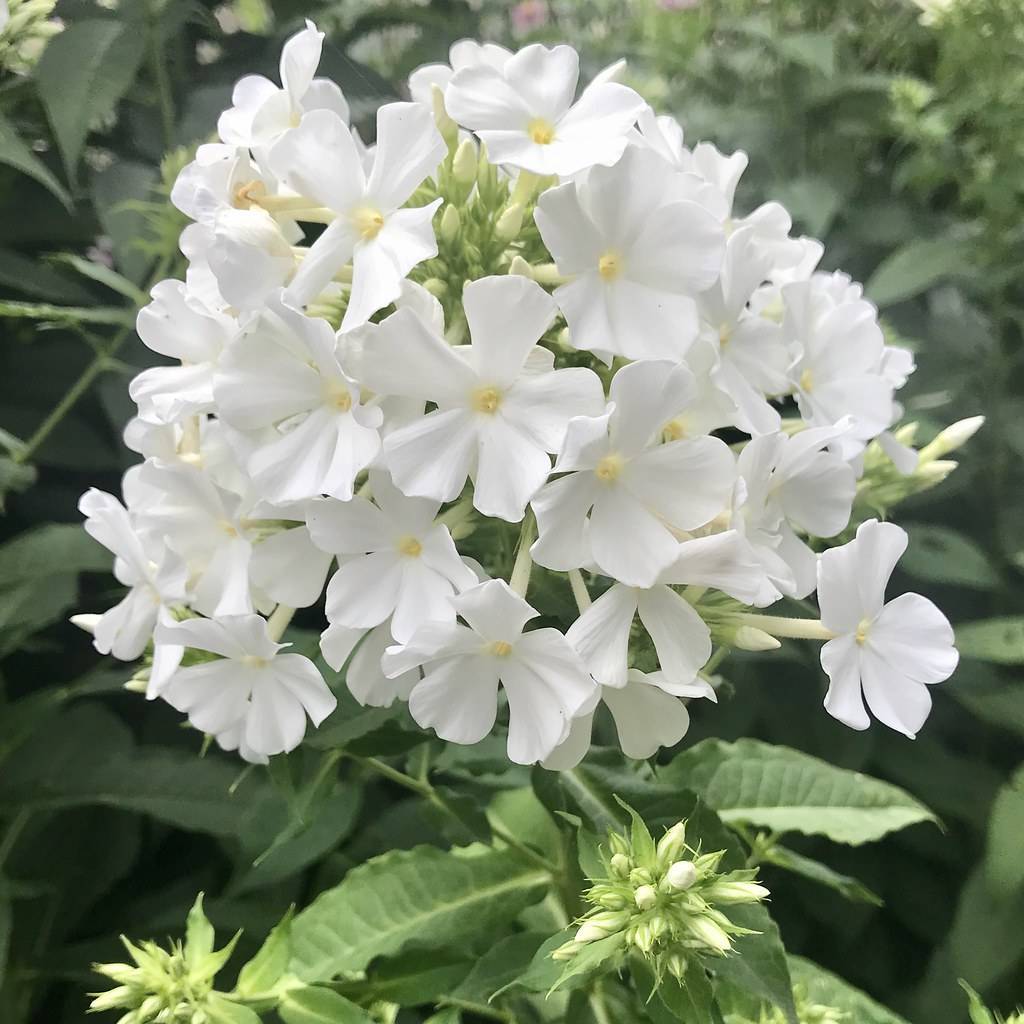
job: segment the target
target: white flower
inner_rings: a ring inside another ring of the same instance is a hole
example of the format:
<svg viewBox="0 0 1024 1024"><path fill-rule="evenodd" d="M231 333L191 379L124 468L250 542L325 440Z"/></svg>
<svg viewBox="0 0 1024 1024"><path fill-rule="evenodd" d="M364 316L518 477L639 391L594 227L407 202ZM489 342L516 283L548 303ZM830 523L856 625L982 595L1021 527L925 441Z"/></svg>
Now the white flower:
<svg viewBox="0 0 1024 1024"><path fill-rule="evenodd" d="M489 733L496 719L499 682L509 701L508 755L515 763L528 764L544 759L567 735L570 721L593 699L595 684L576 653L558 629L544 628L523 633L524 624L539 613L500 580L491 580L466 590L452 601L459 616L468 624L435 622L420 626L407 645L388 648L381 664L386 675L392 678L422 665L425 677L413 687L409 700L410 713L420 726L434 728L440 738L463 744L477 743Z"/></svg>
<svg viewBox="0 0 1024 1024"><path fill-rule="evenodd" d="M432 401L438 409L387 436L384 446L384 461L400 491L444 503L458 497L469 475L474 479L474 505L480 512L514 522L522 520L526 504L546 480L551 468L549 454L559 451L571 416L598 413L604 402L599 378L587 368L552 369L553 355L534 345L555 318L555 302L535 283L519 276L496 276L473 281L463 291L463 305L473 344L456 350L429 329L411 309L401 309L382 323L364 349L358 372L362 383L377 392Z"/></svg>
<svg viewBox="0 0 1024 1024"><path fill-rule="evenodd" d="M421 680L419 669L414 667L391 678L384 675L380 663L386 649L393 644L391 621L388 620L369 630L349 628L339 623L332 624L321 634L320 645L326 663L339 672L346 663L345 682L350 692L361 705L375 707L390 707L396 700L407 701L414 685ZM454 620L454 608L450 609L449 619Z"/></svg>
<svg viewBox="0 0 1024 1024"><path fill-rule="evenodd" d="M286 502L327 494L345 501L352 497L355 476L375 459L381 444L378 430L384 418L379 408L361 405L359 385L342 370L338 340L327 321L305 316L279 299L271 299L262 314L224 351L214 384L218 411L226 423L252 437L245 465L257 488L269 501Z"/></svg>
<svg viewBox="0 0 1024 1024"><path fill-rule="evenodd" d="M188 463L163 464L152 460L142 465L131 481L140 507L137 515L140 531L164 538L168 546L186 560L193 608L210 616L250 613L254 607L280 602L296 607L312 604L319 597L331 558L314 546L304 525L265 537L260 527L260 519L305 519L305 509L256 504L252 499L215 482L206 471Z"/></svg>
<svg viewBox="0 0 1024 1024"><path fill-rule="evenodd" d="M632 89L612 82L600 82L585 90L577 102L573 103L579 76L579 56L570 46L560 45L550 49L533 43L507 59L501 69L482 62L457 70L445 91L445 105L452 119L475 132L485 144L494 163L509 164L540 175L571 175L595 164L611 165L623 154L629 130L646 104Z"/></svg>
<svg viewBox="0 0 1024 1024"><path fill-rule="evenodd" d="M406 643L419 625L427 621L455 619L450 599L457 591L477 584L476 576L463 564L447 527L435 521L440 505L428 499L406 497L393 485L385 472L373 471L369 480L374 503L360 497L344 502L324 498L311 503L306 521L315 545L339 557L339 567L328 585L326 611L329 623L366 631L392 617L391 630L396 642Z"/></svg>
<svg viewBox="0 0 1024 1024"><path fill-rule="evenodd" d="M705 698L718 702L711 684L699 679L688 685L668 684L662 673L645 673L632 668L623 687L601 687L600 699L608 708L614 721L621 749L628 758L643 759L650 757L660 748L673 746L685 736L690 724L690 715L684 698ZM542 763L546 769L559 771L570 770L582 761L590 747L595 708L573 720L568 737Z"/></svg>
<svg viewBox="0 0 1024 1024"><path fill-rule="evenodd" d="M922 726L932 706L928 686L949 678L959 661L951 625L931 601L915 593L906 593L885 604L885 589L897 561L907 547L907 534L900 526L871 519L861 524L853 541L823 553L819 560L818 595L822 623L837 636L822 646L821 664L831 680L824 706L831 715L854 729L866 729L870 722L864 702L878 720L912 738Z"/></svg>
<svg viewBox="0 0 1024 1024"><path fill-rule="evenodd" d="M738 506L731 522L744 533L775 587L789 597L804 598L815 589L818 557L794 531L821 538L833 537L848 525L856 492L856 473L839 453L827 450L829 445L839 445L851 425L849 417L831 427L809 428L790 436L781 433L753 438L742 449L736 466L743 486L737 490Z"/></svg>
<svg viewBox="0 0 1024 1024"><path fill-rule="evenodd" d="M144 370L134 378L128 392L139 406L141 418L156 423L174 423L188 417L213 410L213 371L225 344L238 330L238 322L224 314L207 309L180 281L166 280L156 285L151 292L153 300L139 311L136 327L140 340L156 353L182 361L180 366L159 366Z"/></svg>
<svg viewBox="0 0 1024 1024"><path fill-rule="evenodd" d="M449 64L434 63L422 66L413 71L409 77L409 92L414 101L432 107L433 100L432 93L435 85L444 92L454 73L464 68L479 66L489 66L500 72L512 54L506 47L493 43L482 43L469 39L462 39L453 43L449 50Z"/></svg>
<svg viewBox="0 0 1024 1024"><path fill-rule="evenodd" d="M733 401L736 407L735 425L747 433L764 434L778 430L780 414L768 403L768 397L789 392L787 370L791 359L782 331L778 324L748 310L748 301L767 276L771 265L770 253L760 244L753 227L747 226L733 232L727 241L721 276L715 284L700 296L701 340L717 353L717 362L710 374L712 382Z"/></svg>
<svg viewBox="0 0 1024 1024"><path fill-rule="evenodd" d="M594 167L581 182L566 184L542 193L534 214L543 239L562 273L574 279L556 289L554 296L566 316L573 346L633 358L680 358L697 333L694 296L714 283L720 271L725 236L718 220L693 199L695 178L677 173L652 153L632 146L613 167Z"/></svg>
<svg viewBox="0 0 1024 1024"><path fill-rule="evenodd" d="M875 307L864 299L844 297L838 301L830 294L828 280L824 275L816 275L808 281L786 285L782 290L785 307L784 330L796 354L789 371L802 418L812 426L828 426L847 415L853 416L852 426L841 441L844 454L848 457L858 454L867 441L877 436L894 422L898 413L893 397L894 384L885 372L885 346Z"/></svg>
<svg viewBox="0 0 1024 1024"><path fill-rule="evenodd" d="M567 632L567 638L582 657L595 680L607 688L626 686L632 626L636 615L653 642L662 673L660 687L679 696L690 695L678 688L691 686L712 653L711 632L697 610L669 584L693 584L716 587L745 602L753 602L760 594L763 575L748 546L734 530L685 542L678 546L676 559L651 588L638 588L615 583L583 611Z"/></svg>
<svg viewBox="0 0 1024 1024"><path fill-rule="evenodd" d="M734 459L725 442L709 437L658 444L665 426L687 408L694 395L693 379L685 368L657 360L629 364L618 371L612 381L609 410L599 417L578 417L571 422L554 471L567 475L546 485L532 501L540 535L531 550L534 560L543 566L564 571L594 562L607 575L631 586L651 587L677 557L680 532L700 528L725 509L735 480Z"/></svg>
<svg viewBox="0 0 1024 1024"><path fill-rule="evenodd" d="M315 79L314 75L321 56L324 33L318 31L313 23L307 19L305 28L291 37L283 47L280 62L281 89L262 75L246 75L235 85L232 97L232 107L223 113L218 122L218 131L224 143L251 148L265 147L298 124L303 112L320 109L330 110L347 122L349 115L348 105L337 85L328 79Z"/></svg>
<svg viewBox="0 0 1024 1024"><path fill-rule="evenodd" d="M99 617L93 626L94 645L98 651L128 661L140 657L151 639L158 620L170 607L184 604L187 600L185 563L175 553L166 549L160 542L139 533L124 506L113 496L93 488L80 497L78 508L86 516L85 531L115 555L114 576L131 590L119 603ZM151 698L157 694L169 669L173 669L180 651L157 644L154 648L154 665L146 695Z"/></svg>
<svg viewBox="0 0 1024 1024"><path fill-rule="evenodd" d="M346 263L352 262L352 288L341 329L347 331L367 321L372 314L399 297L402 281L415 265L438 254L431 219L441 199L424 206L402 209L419 185L436 170L446 150L430 111L416 103L393 103L382 106L377 112L377 141L372 170L368 177L351 131L340 118L328 111L313 111L275 145L270 158L271 167L286 186L333 212L336 217L306 253L290 285L290 292L301 305L311 301Z"/></svg>
<svg viewBox="0 0 1024 1024"><path fill-rule="evenodd" d="M314 664L302 655L280 652L289 645L273 642L264 619L256 615L240 615L209 619L189 619L173 625L161 625L156 633L159 641L216 654L219 658L179 668L166 684L161 696L176 709L187 714L192 726L215 737L224 749L238 749L243 759L264 764L269 756L293 750L304 738L306 715L317 727L336 707L336 700Z"/></svg>

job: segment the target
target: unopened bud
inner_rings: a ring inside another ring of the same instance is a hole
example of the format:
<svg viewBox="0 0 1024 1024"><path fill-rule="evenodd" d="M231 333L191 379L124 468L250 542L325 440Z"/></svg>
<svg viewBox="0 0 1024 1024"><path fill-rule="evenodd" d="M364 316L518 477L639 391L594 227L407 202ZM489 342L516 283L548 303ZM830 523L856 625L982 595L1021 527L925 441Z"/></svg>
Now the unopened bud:
<svg viewBox="0 0 1024 1024"><path fill-rule="evenodd" d="M671 954L666 961L667 968L670 974L678 980L682 981L686 971L687 965L687 960L679 954Z"/></svg>
<svg viewBox="0 0 1024 1024"><path fill-rule="evenodd" d="M756 652L774 650L781 647L780 641L766 632L756 627L741 625L736 630L732 638L732 645L738 649Z"/></svg>
<svg viewBox="0 0 1024 1024"><path fill-rule="evenodd" d="M767 888L754 882L731 881L722 881L714 884L704 894L709 902L723 904L740 904L761 901L771 894Z"/></svg>
<svg viewBox="0 0 1024 1024"><path fill-rule="evenodd" d="M903 425L892 431L892 435L898 443L908 446L913 446L919 425L915 422L911 422Z"/></svg>
<svg viewBox="0 0 1024 1024"><path fill-rule="evenodd" d="M634 868L629 873L629 881L635 887L652 884L654 880L650 872L644 868Z"/></svg>
<svg viewBox="0 0 1024 1024"><path fill-rule="evenodd" d="M80 614L72 615L69 620L75 626L90 634L94 634L96 625L99 621L101 616L97 614L90 614L84 613Z"/></svg>
<svg viewBox="0 0 1024 1024"><path fill-rule="evenodd" d="M460 143L453 158L452 169L452 175L459 184L466 186L473 184L477 180L478 157L475 146L472 140L467 138Z"/></svg>
<svg viewBox="0 0 1024 1024"><path fill-rule="evenodd" d="M619 833L613 832L609 837L609 845L613 854L629 855L630 851L630 847L627 839Z"/></svg>
<svg viewBox="0 0 1024 1024"><path fill-rule="evenodd" d="M597 914L585 920L576 933L574 940L579 943L585 943L604 938L619 931L627 922L629 917L628 913L623 911L613 912L609 911Z"/></svg>
<svg viewBox="0 0 1024 1024"><path fill-rule="evenodd" d="M657 844L657 858L659 866L663 867L676 861L679 855L685 846L686 836L686 823L682 821L677 823L667 830Z"/></svg>
<svg viewBox="0 0 1024 1024"><path fill-rule="evenodd" d="M532 269L529 263L521 256L517 254L513 258L509 264L508 273L512 275L527 277L532 279Z"/></svg>
<svg viewBox="0 0 1024 1024"><path fill-rule="evenodd" d="M495 236L503 241L510 241L517 237L522 227L524 212L524 207L519 204L512 204L505 209L498 219L495 226Z"/></svg>
<svg viewBox="0 0 1024 1024"><path fill-rule="evenodd" d="M91 1002L89 1008L93 1013L132 1005L135 995L132 989L126 986L120 986L96 995Z"/></svg>
<svg viewBox="0 0 1024 1024"><path fill-rule="evenodd" d="M443 240L449 243L453 242L459 235L461 228L461 219L457 208L451 204L447 204L442 215L440 225L440 234Z"/></svg>
<svg viewBox="0 0 1024 1024"><path fill-rule="evenodd" d="M693 918L688 921L689 928L693 935L709 948L721 953L728 952L731 948L731 941L727 933L718 925L706 917L699 916Z"/></svg>
<svg viewBox="0 0 1024 1024"><path fill-rule="evenodd" d="M643 952L648 953L652 950L656 940L654 933L648 924L644 923L637 928L633 938L633 944Z"/></svg>
<svg viewBox="0 0 1024 1024"><path fill-rule="evenodd" d="M448 283L439 278L433 277L423 282L424 289L437 298L443 297L448 292Z"/></svg>
<svg viewBox="0 0 1024 1024"><path fill-rule="evenodd" d="M634 897L637 907L641 910L650 910L657 904L657 893L654 887L648 883L640 886L635 890Z"/></svg>
<svg viewBox="0 0 1024 1024"><path fill-rule="evenodd" d="M964 445L981 427L985 421L985 416L974 416L957 421L944 429L927 445L920 452L921 462L938 459Z"/></svg>
<svg viewBox="0 0 1024 1024"><path fill-rule="evenodd" d="M944 481L958 466L958 462L954 460L936 460L922 463L914 473L914 478L926 487L934 486Z"/></svg>
<svg viewBox="0 0 1024 1024"><path fill-rule="evenodd" d="M630 874L630 860L624 853L618 852L610 858L610 867L612 874L625 879Z"/></svg>
<svg viewBox="0 0 1024 1024"><path fill-rule="evenodd" d="M598 904L606 909L613 910L620 910L626 907L626 898L619 893L615 892L609 892L601 895L597 900Z"/></svg>
<svg viewBox="0 0 1024 1024"><path fill-rule="evenodd" d="M445 106L443 90L435 83L432 87L432 104L435 121L439 132L450 150L455 146L458 138L458 127L448 114Z"/></svg>
<svg viewBox="0 0 1024 1024"><path fill-rule="evenodd" d="M132 693L146 693L148 688L148 678L133 677L123 684L123 689Z"/></svg>
<svg viewBox="0 0 1024 1024"><path fill-rule="evenodd" d="M671 888L678 891L690 889L696 881L698 876L696 867L691 861L677 861L670 866L666 874L666 878Z"/></svg>

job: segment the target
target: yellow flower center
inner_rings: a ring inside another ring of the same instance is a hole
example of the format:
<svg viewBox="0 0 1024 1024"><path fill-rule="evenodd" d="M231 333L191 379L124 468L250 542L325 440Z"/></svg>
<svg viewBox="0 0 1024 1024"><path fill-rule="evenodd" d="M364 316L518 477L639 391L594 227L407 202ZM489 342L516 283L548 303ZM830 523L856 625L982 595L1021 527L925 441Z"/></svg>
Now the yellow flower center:
<svg viewBox="0 0 1024 1024"><path fill-rule="evenodd" d="M615 481L621 473L625 463L622 457L616 454L611 454L602 458L597 465L595 469L595 475L602 481L608 483Z"/></svg>
<svg viewBox="0 0 1024 1024"><path fill-rule="evenodd" d="M688 432L688 426L687 417L681 416L670 421L663 427L663 435L666 441L672 441L681 439L687 436Z"/></svg>
<svg viewBox="0 0 1024 1024"><path fill-rule="evenodd" d="M487 651L494 656L502 658L506 657L512 652L512 645L505 641L495 641L488 646Z"/></svg>
<svg viewBox="0 0 1024 1024"><path fill-rule="evenodd" d="M543 118L535 118L528 123L527 132L533 142L539 145L548 145L554 140L555 134L555 128L549 121Z"/></svg>
<svg viewBox="0 0 1024 1024"><path fill-rule="evenodd" d="M725 348L728 344L731 338L732 329L730 325L724 322L719 329L718 335L720 347Z"/></svg>
<svg viewBox="0 0 1024 1024"><path fill-rule="evenodd" d="M813 372L809 369L805 369L802 373L799 379L799 386L803 391L808 392L812 390L814 382Z"/></svg>
<svg viewBox="0 0 1024 1024"><path fill-rule="evenodd" d="M331 381L327 386L327 402L341 412L346 413L350 411L352 407L352 399L351 394L346 386L341 381Z"/></svg>
<svg viewBox="0 0 1024 1024"><path fill-rule="evenodd" d="M224 519L219 521L217 524L222 531L230 537L235 537L239 536L238 530L236 528L229 520Z"/></svg>
<svg viewBox="0 0 1024 1024"><path fill-rule="evenodd" d="M416 537L407 535L400 538L398 545L398 549L401 554L411 557L419 557L422 551L422 545Z"/></svg>
<svg viewBox="0 0 1024 1024"><path fill-rule="evenodd" d="M255 205L259 205L261 200L266 194L266 188L263 182L257 179L239 185L234 192L232 204L235 208L247 210Z"/></svg>
<svg viewBox="0 0 1024 1024"><path fill-rule="evenodd" d="M267 665L267 660L258 656L246 655L240 659L242 664L248 666L248 667L261 668Z"/></svg>
<svg viewBox="0 0 1024 1024"><path fill-rule="evenodd" d="M863 645L867 639L871 624L871 619L865 618L859 622L855 635L855 639L858 645Z"/></svg>
<svg viewBox="0 0 1024 1024"><path fill-rule="evenodd" d="M373 207L365 206L356 209L352 216L355 227L360 236L364 240L372 240L378 235L384 224L384 216L379 210Z"/></svg>
<svg viewBox="0 0 1024 1024"><path fill-rule="evenodd" d="M493 386L478 388L472 393L471 400L472 407L475 411L487 414L494 414L500 405L502 397L501 392Z"/></svg>
<svg viewBox="0 0 1024 1024"><path fill-rule="evenodd" d="M598 272L602 279L606 281L611 281L617 278L620 274L622 270L622 262L620 254L610 249L602 255L598 261Z"/></svg>

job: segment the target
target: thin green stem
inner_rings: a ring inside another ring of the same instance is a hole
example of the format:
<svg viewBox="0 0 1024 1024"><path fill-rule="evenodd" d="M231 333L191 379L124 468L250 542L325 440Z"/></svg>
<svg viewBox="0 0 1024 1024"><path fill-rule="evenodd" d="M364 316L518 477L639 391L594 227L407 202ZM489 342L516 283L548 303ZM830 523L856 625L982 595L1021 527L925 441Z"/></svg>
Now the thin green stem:
<svg viewBox="0 0 1024 1024"><path fill-rule="evenodd" d="M535 522L532 512L528 511L523 521L519 538L516 556L509 578L509 587L519 596L525 598L529 586L529 582L533 564L530 549L532 543L535 536Z"/></svg>
<svg viewBox="0 0 1024 1024"><path fill-rule="evenodd" d="M516 1018L511 1012L502 1010L492 1006L450 996L439 998L437 1006L451 1007L464 1010L475 1015L502 1022L506 1024L515 1024Z"/></svg>
<svg viewBox="0 0 1024 1024"><path fill-rule="evenodd" d="M174 146L174 133L176 118L173 95L164 49L157 24L153 22L150 26L150 54L153 73L157 89L160 111L164 149L169 150Z"/></svg>
<svg viewBox="0 0 1024 1024"><path fill-rule="evenodd" d="M409 775L376 758L345 753L346 756L369 768L393 782L419 795L462 824L467 824L460 814L447 802L439 791L426 779L422 780ZM554 876L555 871L547 859L523 843L499 825L489 822L492 835Z"/></svg>
<svg viewBox="0 0 1024 1024"><path fill-rule="evenodd" d="M568 571L568 577L571 589L579 611L581 615L591 606L592 602L587 588L585 582L579 569L573 569Z"/></svg>
<svg viewBox="0 0 1024 1024"><path fill-rule="evenodd" d="M11 820L5 833L0 843L0 869L2 869L21 835L31 818L32 812L30 808L21 808Z"/></svg>

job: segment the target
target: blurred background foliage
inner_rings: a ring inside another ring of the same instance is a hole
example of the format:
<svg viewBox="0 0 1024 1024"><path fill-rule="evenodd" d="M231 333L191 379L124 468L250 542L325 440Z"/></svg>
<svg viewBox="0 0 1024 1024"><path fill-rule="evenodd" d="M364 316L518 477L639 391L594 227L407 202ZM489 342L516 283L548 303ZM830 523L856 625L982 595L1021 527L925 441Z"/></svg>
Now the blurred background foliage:
<svg viewBox="0 0 1024 1024"><path fill-rule="evenodd" d="M114 492L133 455L121 445L129 376L154 359L133 334L134 311L153 282L180 269L174 241L183 223L165 200L168 184L196 144L209 136L238 76L275 72L279 43L309 15L329 34L320 71L340 82L362 129L380 101L401 96L403 76L467 34L509 43L568 41L580 50L589 73L625 55L632 85L684 124L687 137L750 153L741 207L778 197L791 210L798 229L826 241L826 268L841 267L866 284L891 336L918 352L920 367L904 394L906 413L926 439L940 424L981 412L989 419L948 482L901 508L912 542L898 587L926 592L957 622L964 659L955 677L937 692L935 713L916 743L879 728L858 735L821 714L816 652L790 643L770 664L731 659L725 669L735 697L696 717L689 739L754 735L902 784L941 815L944 830L918 825L872 847L828 849L828 861L858 878L879 898L853 903L765 868L785 941L920 1024L967 1021L960 977L1005 1011L1024 999L1024 598L1024 401L1021 334L1024 324L1024 13L1020 0L599 0L588 2L465 0L234 0L10 0L0 39L0 442L0 786L0 1019L6 1024L80 1021L89 961L115 959L111 935L174 931L200 887L218 924L263 935L291 901L303 902L354 863L391 846L450 841L397 790L354 776L320 799L310 829L286 798L288 785L249 775L230 799L238 765L212 755L201 761L170 708L147 706L120 688L130 669L98 658L65 617L113 603L108 558L77 527L77 496L94 483ZM464 764L449 750L442 768L483 788L494 784L484 754ZM396 726L375 736L398 752L418 742ZM798 851L816 857L826 843L807 840ZM288 768L300 781L306 768L300 755Z"/></svg>

